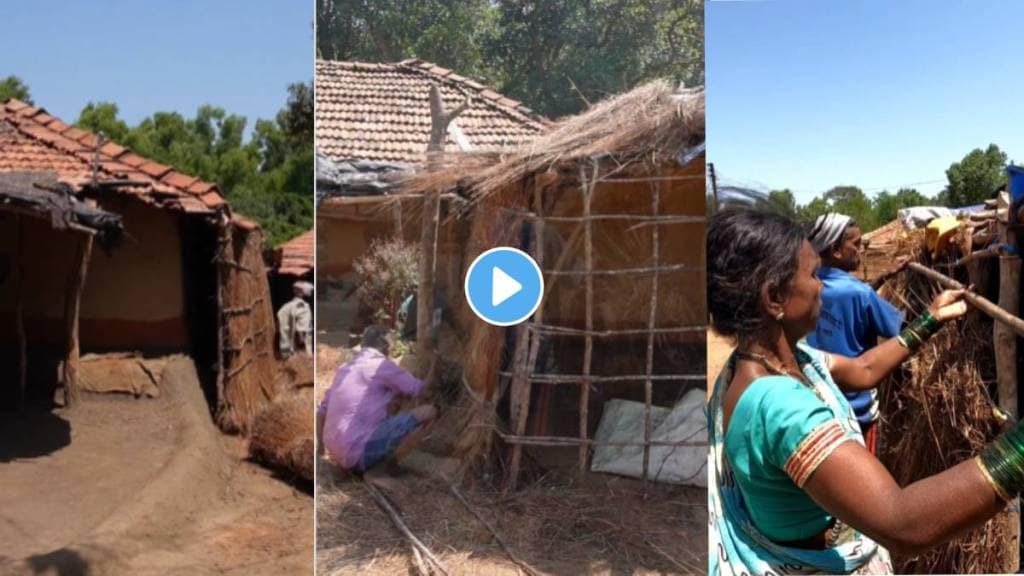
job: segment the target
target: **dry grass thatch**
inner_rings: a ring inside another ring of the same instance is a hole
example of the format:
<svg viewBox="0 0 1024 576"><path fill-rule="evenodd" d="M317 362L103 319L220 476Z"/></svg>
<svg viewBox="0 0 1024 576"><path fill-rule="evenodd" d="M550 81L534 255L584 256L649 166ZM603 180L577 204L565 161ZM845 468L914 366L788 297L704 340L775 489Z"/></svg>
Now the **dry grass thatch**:
<svg viewBox="0 0 1024 576"><path fill-rule="evenodd" d="M892 376L881 386L882 440L881 459L902 487L943 471L979 453L984 446L998 435L999 425L993 414L993 402L987 384L995 378L991 320L974 311L966 317L944 328L923 347L903 369ZM954 573L1005 573L1008 554L1017 554L1009 539L1004 518L1000 516L974 531L921 555L895 558L897 572L911 574ZM881 290L882 295L899 304L911 315L920 313L938 290L929 280L911 271L904 271L888 280ZM910 256L912 261L924 261L927 257L920 234L901 242L900 252Z"/></svg>
<svg viewBox="0 0 1024 576"><path fill-rule="evenodd" d="M704 142L705 110L703 89L678 93L667 80L658 80L598 103L585 113L560 121L550 130L503 159L490 155L447 155L444 168L420 174L405 182L403 192L445 191L461 186L470 189L474 198L479 199L505 189L530 176L561 167L568 168L576 161L593 158L607 158L616 165L616 171L625 174L635 164L655 165L664 163L677 157L681 151Z"/></svg>
<svg viewBox="0 0 1024 576"><path fill-rule="evenodd" d="M255 416L251 425L249 451L252 458L278 468L288 471L303 479L312 482L314 477L314 459L312 399L310 394L293 394L276 400Z"/></svg>

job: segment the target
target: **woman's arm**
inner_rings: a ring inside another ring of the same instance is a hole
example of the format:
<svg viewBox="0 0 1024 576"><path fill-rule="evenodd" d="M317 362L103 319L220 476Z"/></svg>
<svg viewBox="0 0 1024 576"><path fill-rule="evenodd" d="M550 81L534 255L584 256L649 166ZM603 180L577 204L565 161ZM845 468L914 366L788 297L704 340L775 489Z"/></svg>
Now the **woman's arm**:
<svg viewBox="0 0 1024 576"><path fill-rule="evenodd" d="M847 392L867 390L876 387L879 382L910 357L911 351L900 342L898 338L892 338L872 348L856 358L833 354L830 370L832 377L840 389ZM929 313L942 324L966 314L967 306L963 299L964 290L948 290L938 294L928 309Z"/></svg>
<svg viewBox="0 0 1024 576"><path fill-rule="evenodd" d="M901 488L881 463L862 446L854 442L845 442L820 464L802 487L827 512L870 537L891 550L907 554L913 554L946 541L989 520L1005 506L973 458L945 471Z"/></svg>

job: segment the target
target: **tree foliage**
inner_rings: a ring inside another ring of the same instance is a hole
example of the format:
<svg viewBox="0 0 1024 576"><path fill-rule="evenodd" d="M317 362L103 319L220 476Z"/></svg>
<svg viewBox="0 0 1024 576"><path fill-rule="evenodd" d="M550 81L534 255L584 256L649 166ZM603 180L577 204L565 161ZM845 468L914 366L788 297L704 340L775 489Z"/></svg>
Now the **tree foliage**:
<svg viewBox="0 0 1024 576"><path fill-rule="evenodd" d="M76 124L85 129L102 133L111 140L128 147L140 155L171 166L180 171L217 184L235 211L258 221L265 230L269 242L276 245L297 235L311 227L313 218L313 91L310 83L289 85L287 102L273 120L257 120L248 141L245 134L247 119L214 106L202 105L190 119L177 112L156 112L132 127L118 117L118 105L108 102L88 103L82 111Z"/></svg>
<svg viewBox="0 0 1024 576"><path fill-rule="evenodd" d="M996 144L991 144L984 150L974 149L958 162L952 163L946 173L948 184L945 193L945 199L952 206L963 206L980 203L993 196L994 191L1007 180L1004 170L1008 160L1007 156Z"/></svg>
<svg viewBox="0 0 1024 576"><path fill-rule="evenodd" d="M497 90L552 118L580 112L590 103L630 89L647 80L664 77L693 86L703 84L703 3L692 0L564 0L555 3L536 0L468 0L462 3L439 0L317 0L318 56L328 59L391 62L417 56L494 86Z"/></svg>
<svg viewBox="0 0 1024 576"><path fill-rule="evenodd" d="M31 97L29 87L17 76L11 75L0 80L0 102L4 102L10 99L14 98L29 104L34 104Z"/></svg>

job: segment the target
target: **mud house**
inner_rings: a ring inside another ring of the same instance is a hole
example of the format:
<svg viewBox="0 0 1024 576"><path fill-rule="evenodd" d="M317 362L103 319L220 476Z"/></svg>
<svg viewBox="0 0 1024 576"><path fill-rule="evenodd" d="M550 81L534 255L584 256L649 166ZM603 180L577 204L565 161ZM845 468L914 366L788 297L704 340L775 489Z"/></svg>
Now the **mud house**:
<svg viewBox="0 0 1024 576"><path fill-rule="evenodd" d="M448 126L445 136L445 150L490 153L506 151L542 132L548 123L517 101L505 97L470 78L421 60L382 64L317 60L316 67L318 174L317 172L319 277L336 281L350 277L353 260L364 252L374 238L397 232L411 241L418 241L420 228L419 198L410 198L404 202L393 202L398 180L425 167L431 132L430 88L436 87L449 110L469 101L468 108Z"/></svg>
<svg viewBox="0 0 1024 576"><path fill-rule="evenodd" d="M307 231L287 241L276 248L269 250L267 259L270 266L269 275L273 306L275 311L292 298L292 287L296 281L306 281L312 283L315 266L314 247L314 234L312 229Z"/></svg>
<svg viewBox="0 0 1024 576"><path fill-rule="evenodd" d="M74 354L58 355L72 366L59 376L45 350L75 341L78 353L126 351L150 353L183 352L190 354L203 374L207 394L224 429L244 429L249 417L272 395L273 329L269 293L261 252L263 241L259 226L234 214L216 186L142 157L121 146L61 121L41 109L12 99L0 107L0 177L17 178L22 196L32 196L40 211L0 209L0 339L5 350L25 348L24 360L5 363L5 371L27 372L32 388L74 387ZM116 218L124 232L116 245L94 247L90 239L104 230L83 222L76 214L86 210Z"/></svg>
<svg viewBox="0 0 1024 576"><path fill-rule="evenodd" d="M445 154L445 163L403 184L403 194L453 198L448 234L439 235L434 273L419 280L440 284L451 297L466 351L461 363L463 383L473 399L461 443L462 454L470 461L489 455L492 439L499 439L506 450L513 483L523 462L524 449L550 453L557 451L577 459L580 471L602 468L656 479L666 461L682 457L670 466L684 476L671 481L699 481L706 457L703 403L706 322L704 248L705 214L704 91L675 90L667 82L655 82L596 105L579 116L565 119L512 153L503 155ZM518 246L533 255L545 275L545 297L532 318L518 327L498 328L477 320L462 297L461 280L474 257L498 244ZM620 420L601 422L613 408ZM635 470L615 469L626 458ZM631 405L613 405L616 400L633 401Z"/></svg>

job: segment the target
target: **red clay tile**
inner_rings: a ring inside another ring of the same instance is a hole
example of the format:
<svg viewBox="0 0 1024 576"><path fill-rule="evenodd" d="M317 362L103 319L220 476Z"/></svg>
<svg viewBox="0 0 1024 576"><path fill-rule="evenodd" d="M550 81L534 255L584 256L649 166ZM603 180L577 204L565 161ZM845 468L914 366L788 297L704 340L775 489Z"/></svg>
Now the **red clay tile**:
<svg viewBox="0 0 1024 576"><path fill-rule="evenodd" d="M8 100L5 106L7 109L13 112L29 107L27 103L11 98L13 99Z"/></svg>
<svg viewBox="0 0 1024 576"><path fill-rule="evenodd" d="M139 170L154 178L158 179L169 171L170 167L158 163L156 162L148 161L137 167Z"/></svg>
<svg viewBox="0 0 1024 576"><path fill-rule="evenodd" d="M72 127L67 130L62 132L65 137L75 140L77 140L88 133L76 127Z"/></svg>
<svg viewBox="0 0 1024 576"><path fill-rule="evenodd" d="M100 149L101 153L112 158L116 158L125 152L127 149L115 143L107 141Z"/></svg>
<svg viewBox="0 0 1024 576"><path fill-rule="evenodd" d="M173 170L161 178L161 181L169 185L182 190L187 189L191 184L197 180L197 178L185 175Z"/></svg>
<svg viewBox="0 0 1024 576"><path fill-rule="evenodd" d="M196 181L188 187L187 191L193 194L199 195L204 194L209 191L215 187L213 184L202 181Z"/></svg>
<svg viewBox="0 0 1024 576"><path fill-rule="evenodd" d="M200 196L200 200L202 200L205 205L211 207L216 207L225 204L223 197L216 191L210 191Z"/></svg>
<svg viewBox="0 0 1024 576"><path fill-rule="evenodd" d="M125 154L119 157L118 160L134 168L138 168L143 164L147 162L147 160L133 153L129 152L128 154Z"/></svg>
<svg viewBox="0 0 1024 576"><path fill-rule="evenodd" d="M46 127L51 130L55 132L62 133L66 131L72 127L64 123L61 120L57 119L49 123Z"/></svg>

